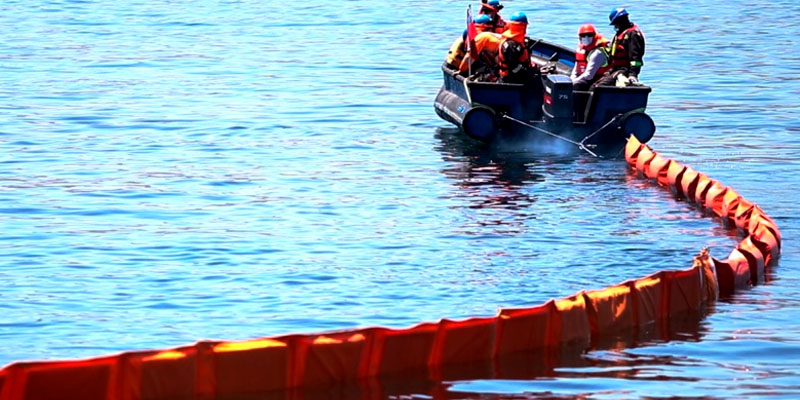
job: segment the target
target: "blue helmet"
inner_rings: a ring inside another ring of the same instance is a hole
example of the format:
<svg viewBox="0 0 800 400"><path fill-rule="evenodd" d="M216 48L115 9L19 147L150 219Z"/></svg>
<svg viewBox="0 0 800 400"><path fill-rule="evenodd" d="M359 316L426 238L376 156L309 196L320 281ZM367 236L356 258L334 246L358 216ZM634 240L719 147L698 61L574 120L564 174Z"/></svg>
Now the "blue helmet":
<svg viewBox="0 0 800 400"><path fill-rule="evenodd" d="M514 14L510 17L510 21L519 23L523 23L527 24L528 20L526 14L523 12L518 12Z"/></svg>
<svg viewBox="0 0 800 400"><path fill-rule="evenodd" d="M474 23L480 25L490 25L492 21L490 16L486 14L481 14L475 18Z"/></svg>
<svg viewBox="0 0 800 400"><path fill-rule="evenodd" d="M613 25L615 20L621 17L629 15L626 9L624 8L617 8L612 10L609 16L610 25Z"/></svg>
<svg viewBox="0 0 800 400"><path fill-rule="evenodd" d="M482 6L491 9L491 10L496 12L500 11L503 7L499 0L483 0L482 2Z"/></svg>

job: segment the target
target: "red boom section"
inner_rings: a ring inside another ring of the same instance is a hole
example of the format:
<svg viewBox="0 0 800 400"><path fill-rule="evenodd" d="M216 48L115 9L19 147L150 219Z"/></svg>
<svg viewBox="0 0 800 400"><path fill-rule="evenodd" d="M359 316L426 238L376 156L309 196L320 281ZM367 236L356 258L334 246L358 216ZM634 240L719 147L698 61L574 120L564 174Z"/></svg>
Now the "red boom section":
<svg viewBox="0 0 800 400"><path fill-rule="evenodd" d="M199 342L193 345L160 351L131 352L88 360L14 363L0 370L0 400L34 400L59 399L104 400L215 399L256 398L267 393L281 398L298 397L278 393L283 390L316 388L345 383L364 385L364 378L374 377L404 379L417 378L433 380L470 378L464 367L478 368L478 376L514 377L514 370L490 361L516 353L541 350L549 353L546 363L555 364L559 354L586 349L605 338L635 337L647 326L663 324L687 314L697 314L721 295L727 295L764 281L765 269L780 256L781 235L776 223L757 206L741 197L736 191L678 162L663 157L631 136L625 150L626 160L639 175L741 230L745 237L725 260L713 259L704 249L695 259L691 268L675 271L664 271L599 290L583 291L575 295L533 307L500 309L496 316L455 321L445 319L435 323L425 323L406 329L375 328L320 334L294 335L235 342Z"/></svg>

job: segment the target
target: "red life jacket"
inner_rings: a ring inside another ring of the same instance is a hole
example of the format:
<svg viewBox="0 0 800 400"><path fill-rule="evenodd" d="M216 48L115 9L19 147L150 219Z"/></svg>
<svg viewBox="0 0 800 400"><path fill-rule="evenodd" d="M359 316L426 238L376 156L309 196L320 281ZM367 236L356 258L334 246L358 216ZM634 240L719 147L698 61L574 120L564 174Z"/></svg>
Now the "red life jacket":
<svg viewBox="0 0 800 400"><path fill-rule="evenodd" d="M578 49L576 52L576 61L575 65L576 71L576 75L580 76L585 71L588 64L588 61L594 51L600 51L604 53L606 57L606 61L596 73L594 77L600 77L611 69L610 56L606 47L609 42L606 38L599 34L597 38L590 46L579 45Z"/></svg>
<svg viewBox="0 0 800 400"><path fill-rule="evenodd" d="M615 36L611 44L610 56L611 56L611 68L620 67L626 67L630 65L630 57L627 50L621 43L624 39L626 35L633 31L638 31L639 29L637 25L633 25L619 33Z"/></svg>

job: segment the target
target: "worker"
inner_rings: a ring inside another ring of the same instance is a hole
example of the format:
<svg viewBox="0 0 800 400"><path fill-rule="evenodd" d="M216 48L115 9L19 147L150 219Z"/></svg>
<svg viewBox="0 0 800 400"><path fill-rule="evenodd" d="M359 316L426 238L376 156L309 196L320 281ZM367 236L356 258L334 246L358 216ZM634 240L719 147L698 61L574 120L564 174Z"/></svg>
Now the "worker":
<svg viewBox="0 0 800 400"><path fill-rule="evenodd" d="M502 35L489 31L485 31L478 34L475 38L475 51L466 55L460 65L459 71L462 75L473 74L473 79L489 81L494 81L497 77L496 71L499 67L497 59L498 52L503 39ZM477 57L473 59L473 53Z"/></svg>
<svg viewBox="0 0 800 400"><path fill-rule="evenodd" d="M467 51L466 47L467 29L465 29L462 35L453 42L451 46L447 56L445 62L448 67L452 69L458 69Z"/></svg>
<svg viewBox="0 0 800 400"><path fill-rule="evenodd" d="M479 15L486 15L490 17L490 21L491 31L497 33L501 33L506 30L506 23L502 17L500 16L499 12L503 7L499 0L482 0L481 7L479 11Z"/></svg>
<svg viewBox="0 0 800 400"><path fill-rule="evenodd" d="M517 41L510 38L504 38L500 44L497 55L498 59L498 66L497 81L505 83L531 83L539 77L539 69L533 67L529 54L525 46Z"/></svg>
<svg viewBox="0 0 800 400"><path fill-rule="evenodd" d="M580 26L578 33L579 43L576 52L576 60L571 75L571 79L575 90L587 90L596 81L611 69L609 58L608 45L609 41L599 33L593 25L588 23Z"/></svg>
<svg viewBox="0 0 800 400"><path fill-rule="evenodd" d="M610 56L611 70L595 83L598 85L611 85L615 83L620 86L639 84L638 78L643 64L643 57L645 53L645 37L639 27L630 21L628 11L624 8L618 8L611 11L609 16L610 24L615 27L616 33L610 45Z"/></svg>
<svg viewBox="0 0 800 400"><path fill-rule="evenodd" d="M510 20L506 26L506 30L502 33L503 37L510 38L524 45L525 39L527 32L528 20L526 14L523 12L517 12L511 16Z"/></svg>
<svg viewBox="0 0 800 400"><path fill-rule="evenodd" d="M468 30L465 29L460 37L455 39L451 46L445 61L448 67L458 70L467 52L467 36ZM491 21L489 15L480 15L474 22L477 34L483 32L491 27Z"/></svg>

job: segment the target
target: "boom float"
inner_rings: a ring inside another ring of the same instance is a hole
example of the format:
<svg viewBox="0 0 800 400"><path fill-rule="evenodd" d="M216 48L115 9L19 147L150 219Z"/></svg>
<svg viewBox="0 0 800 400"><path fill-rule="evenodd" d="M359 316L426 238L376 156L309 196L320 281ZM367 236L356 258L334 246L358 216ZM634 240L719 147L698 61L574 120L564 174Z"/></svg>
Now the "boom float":
<svg viewBox="0 0 800 400"><path fill-rule="evenodd" d="M688 314L697 314L720 297L764 281L765 270L780 254L781 235L777 225L761 208L741 197L738 193L701 173L658 154L632 136L625 147L625 158L636 174L653 182L738 228L745 236L724 260L714 259L703 249L689 269L664 271L599 290L582 291L572 296L527 308L502 308L496 316L455 321L444 319L435 323L425 323L406 329L371 328L316 334L291 335L236 342L202 341L191 345L165 350L135 351L85 360L12 363L0 370L0 400L79 399L83 400L304 398L301 389L349 384L360 385L368 378L417 377L434 380L448 378L443 373L448 365L487 362L515 353L540 350L578 353L600 338L634 336L650 325L668 323Z"/></svg>

